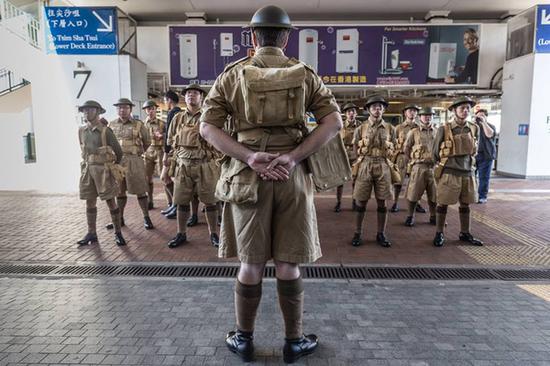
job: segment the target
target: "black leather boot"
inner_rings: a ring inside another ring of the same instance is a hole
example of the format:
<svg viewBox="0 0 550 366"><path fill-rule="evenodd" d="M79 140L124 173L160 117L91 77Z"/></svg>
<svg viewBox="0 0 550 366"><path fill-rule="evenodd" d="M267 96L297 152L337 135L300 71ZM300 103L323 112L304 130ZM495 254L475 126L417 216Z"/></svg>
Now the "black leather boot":
<svg viewBox="0 0 550 366"><path fill-rule="evenodd" d="M417 204L415 209L417 213L426 213L426 209L421 206L419 202L418 204Z"/></svg>
<svg viewBox="0 0 550 366"><path fill-rule="evenodd" d="M338 213L341 212L341 203L339 202L338 201L334 208L334 212Z"/></svg>
<svg viewBox="0 0 550 366"><path fill-rule="evenodd" d="M429 224L434 225L436 225L436 216L430 216L429 223Z"/></svg>
<svg viewBox="0 0 550 366"><path fill-rule="evenodd" d="M154 229L154 226L149 216L145 216L144 219L144 227L147 231L148 230Z"/></svg>
<svg viewBox="0 0 550 366"><path fill-rule="evenodd" d="M98 242L98 239L97 234L93 233L87 233L84 237L84 238L78 241L77 242L78 245L84 245L93 244Z"/></svg>
<svg viewBox="0 0 550 366"><path fill-rule="evenodd" d="M400 208L399 210L399 207L397 203L394 203L391 208L390 211L390 212L394 213L399 212Z"/></svg>
<svg viewBox="0 0 550 366"><path fill-rule="evenodd" d="M219 238L217 233L212 233L210 236L210 241L213 246L217 248L219 247Z"/></svg>
<svg viewBox="0 0 550 366"><path fill-rule="evenodd" d="M176 205L172 205L174 204L171 205L166 208L162 210L161 209L161 214L165 215L172 211L176 208Z"/></svg>
<svg viewBox="0 0 550 366"><path fill-rule="evenodd" d="M300 338L291 340L285 338L285 343L283 349L283 358L284 362L289 364L293 363L300 358L307 355L311 354L315 351L319 344L317 335L312 334L304 335Z"/></svg>
<svg viewBox="0 0 550 366"><path fill-rule="evenodd" d="M434 246L438 247L442 247L443 246L445 241L443 232L436 232L435 238L434 238L433 242Z"/></svg>
<svg viewBox="0 0 550 366"><path fill-rule="evenodd" d="M352 246L356 247L360 246L363 242L360 233L354 233L354 235L351 242Z"/></svg>
<svg viewBox="0 0 550 366"><path fill-rule="evenodd" d="M415 223L414 218L411 216L407 216L405 223L405 226L409 227L413 227Z"/></svg>
<svg viewBox="0 0 550 366"><path fill-rule="evenodd" d="M122 235L122 233L118 232L120 233L115 233L115 243L119 246L125 246L127 244L126 241Z"/></svg>
<svg viewBox="0 0 550 366"><path fill-rule="evenodd" d="M197 225L198 221L198 217L195 213L188 218L187 223L186 222L187 227L192 227L196 225Z"/></svg>
<svg viewBox="0 0 550 366"><path fill-rule="evenodd" d="M386 238L384 233L380 232L381 233L377 233L376 239L377 243L383 247L389 247L391 246L391 242Z"/></svg>
<svg viewBox="0 0 550 366"><path fill-rule="evenodd" d="M460 232L459 236L459 240L465 242L467 242L475 246L483 246L483 242L480 240L473 237L471 233L466 233Z"/></svg>
<svg viewBox="0 0 550 366"><path fill-rule="evenodd" d="M187 241L186 234L178 233L177 234L170 242L169 240L168 247L171 248L175 248L183 244Z"/></svg>
<svg viewBox="0 0 550 366"><path fill-rule="evenodd" d="M253 359L254 350L253 339L253 332L243 332L238 330L229 332L226 337L225 342L227 346L230 351L236 354L245 362L251 362Z"/></svg>
<svg viewBox="0 0 550 366"><path fill-rule="evenodd" d="M110 230L114 229L114 225L113 223L110 223L106 224L105 228L109 230ZM125 218L121 217L121 227L127 226L125 224L125 223L124 219Z"/></svg>

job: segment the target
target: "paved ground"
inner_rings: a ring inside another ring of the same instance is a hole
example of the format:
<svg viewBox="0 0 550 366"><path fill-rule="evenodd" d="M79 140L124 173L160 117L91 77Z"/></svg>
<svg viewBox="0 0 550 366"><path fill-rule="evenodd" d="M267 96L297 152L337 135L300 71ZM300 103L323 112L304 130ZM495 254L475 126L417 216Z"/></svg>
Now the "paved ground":
<svg viewBox="0 0 550 366"><path fill-rule="evenodd" d="M306 281L305 331L319 334L322 344L318 352L301 363L310 365L404 365L535 366L550 365L550 285L491 282L480 283L382 282ZM152 365L239 365L239 360L225 349L222 336L234 325L232 298L233 281L129 279L40 279L2 278L0 285L0 365L70 364L101 365L137 364ZM266 280L256 332L257 364L281 364L282 329L273 280Z"/></svg>
<svg viewBox="0 0 550 366"><path fill-rule="evenodd" d="M331 211L335 203L334 191L317 195L316 204L324 257L318 263L354 263L416 265L444 264L546 266L550 265L550 226L547 221L550 214L550 181L493 179L489 203L485 205L473 205L473 233L485 241L487 245L481 248L461 245L457 238L459 229L457 208L451 209L448 217L447 246L435 249L431 244L435 228L427 224L428 214L418 214L416 228L404 227L405 211L390 215L388 234L394 245L389 249L379 247L374 242L376 216L374 202L369 202L366 230L366 244L358 248L351 247L350 243L354 227L354 214L349 208L351 204L350 187L346 187L343 212L336 214ZM135 199L130 197L126 215L127 228L123 231L130 244L126 248L118 248L114 243L111 233L101 227L109 221L105 205L99 203L99 245L79 248L74 244L86 231L84 203L74 195L47 195L34 193L0 192L0 257L3 261L56 262L221 262L215 249L209 245L204 217L200 216L201 224L189 230L189 244L176 249L167 249L166 242L175 234L175 221L163 218L157 209L150 213L157 229L149 232L143 229L140 212ZM164 206L164 198L161 187L157 185L156 204L160 207ZM406 202L401 198L401 206L406 208Z"/></svg>

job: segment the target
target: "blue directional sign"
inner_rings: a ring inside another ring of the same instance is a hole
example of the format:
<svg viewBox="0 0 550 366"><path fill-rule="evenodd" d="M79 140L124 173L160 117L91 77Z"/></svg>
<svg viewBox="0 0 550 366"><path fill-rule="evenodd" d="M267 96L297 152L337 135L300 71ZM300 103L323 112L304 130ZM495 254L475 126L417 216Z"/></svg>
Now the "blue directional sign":
<svg viewBox="0 0 550 366"><path fill-rule="evenodd" d="M46 33L46 47L47 53L69 55L82 54L95 55L118 54L117 29L117 10L113 7L45 7L45 18L47 22Z"/></svg>
<svg viewBox="0 0 550 366"><path fill-rule="evenodd" d="M537 21L536 26L535 49L535 53L550 53L550 5L537 5Z"/></svg>

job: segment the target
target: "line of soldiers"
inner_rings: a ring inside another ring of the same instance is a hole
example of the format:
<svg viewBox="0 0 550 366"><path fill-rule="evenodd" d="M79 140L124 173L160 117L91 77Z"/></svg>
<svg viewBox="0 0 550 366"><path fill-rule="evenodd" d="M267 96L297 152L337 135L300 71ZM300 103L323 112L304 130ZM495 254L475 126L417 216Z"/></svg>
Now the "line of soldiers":
<svg viewBox="0 0 550 366"><path fill-rule="evenodd" d="M388 106L386 100L379 96L370 97L364 107L369 114L368 120L361 125L356 119L358 107L352 103L345 104L341 109L346 118L341 134L353 172L353 209L356 213L356 228L351 244L359 247L363 242L364 223L367 203L373 192L377 203L377 229L376 242L383 247L390 247L391 243L386 234L388 215L386 201L394 199L390 212L399 212L398 199L407 176L410 176L406 191L408 205L405 226L412 227L415 223L415 212L427 212L418 202L426 192L429 209L429 223L436 226L436 234L432 243L439 248L445 243L444 233L448 205L459 204L460 231L459 240L478 246L484 245L481 241L473 237L470 231L470 211L469 204L476 202L477 190L475 178L475 160L479 132L476 124L467 120L475 102L467 97L457 98L448 109L454 114L450 121L438 128L431 123L434 112L431 107L421 108L413 104L405 106L403 113L405 118L404 122L395 128L383 120L383 115ZM341 212L342 187L338 187L335 212Z"/></svg>
<svg viewBox="0 0 550 366"><path fill-rule="evenodd" d="M115 230L115 243L120 246L127 245L120 228L125 226L124 211L127 201L127 193L136 195L144 220L144 228L150 230L155 228L149 216L149 210L154 208L153 199L153 177L157 168L163 167L165 161L169 162L170 169L162 169L162 179L166 185L166 193L169 206L174 203L177 220L177 234L168 244L171 249L179 246L187 241L186 227L191 226L188 221L191 201L198 198L205 206L206 217L212 246L219 247L219 239L217 228L218 206L214 194L216 182L219 178L219 168L216 163L219 153L199 135L199 121L202 110L202 103L205 92L197 85L191 85L183 91L187 108L176 114L168 129L163 121L156 117L158 105L152 100L146 101L141 108L148 114L145 123L132 117L132 110L135 106L129 99L121 98L113 105L117 107L118 118L108 123L99 116L105 113L104 108L96 101L87 101L78 108L83 114L86 124L78 130L82 154L81 173L79 188L81 199L86 200L88 231L84 238L78 241L79 245L98 243L96 226L97 210L96 203L98 197L106 202L110 210L112 222L105 227ZM195 209L193 217L196 224L196 210ZM168 149L164 148L166 139ZM174 188L169 189L171 181ZM172 210L165 210L168 214Z"/></svg>

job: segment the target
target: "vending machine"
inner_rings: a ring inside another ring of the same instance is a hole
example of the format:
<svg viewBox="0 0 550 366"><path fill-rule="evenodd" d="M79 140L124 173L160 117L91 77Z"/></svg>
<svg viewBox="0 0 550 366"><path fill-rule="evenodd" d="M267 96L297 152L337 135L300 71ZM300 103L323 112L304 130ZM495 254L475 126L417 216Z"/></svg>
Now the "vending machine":
<svg viewBox="0 0 550 366"><path fill-rule="evenodd" d="M457 43L431 43L430 46L429 69L428 74L429 78L434 79L442 79L449 75L453 71L448 69L454 67L456 61Z"/></svg>
<svg viewBox="0 0 550 366"><path fill-rule="evenodd" d="M299 33L299 59L303 62L310 66L317 72L318 70L318 31L314 29L302 29Z"/></svg>
<svg viewBox="0 0 550 366"><path fill-rule="evenodd" d="M358 29L355 28L351 29L341 29L337 30L336 41L336 73L358 73L359 42L359 33Z"/></svg>
<svg viewBox="0 0 550 366"><path fill-rule="evenodd" d="M183 78L190 79L196 78L198 76L198 72L197 68L198 64L197 38L197 34L179 34L177 37L179 41L180 59L180 73Z"/></svg>

